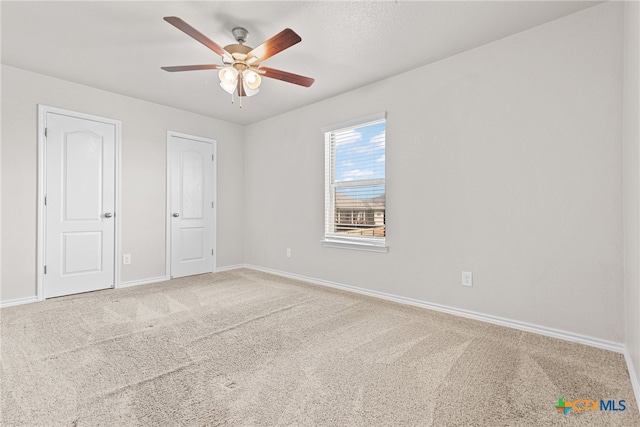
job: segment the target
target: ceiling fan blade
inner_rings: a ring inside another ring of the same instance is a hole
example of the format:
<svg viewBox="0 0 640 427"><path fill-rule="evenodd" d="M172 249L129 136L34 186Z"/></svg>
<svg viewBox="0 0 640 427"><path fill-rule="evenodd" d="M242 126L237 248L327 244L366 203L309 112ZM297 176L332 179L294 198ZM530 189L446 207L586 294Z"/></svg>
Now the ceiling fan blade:
<svg viewBox="0 0 640 427"><path fill-rule="evenodd" d="M255 48L247 54L249 64L258 63L263 61L280 52L296 44L301 41L301 37L291 29L287 28L264 42L259 46Z"/></svg>
<svg viewBox="0 0 640 427"><path fill-rule="evenodd" d="M306 87L309 87L316 81L312 78L303 76L275 69L264 67L262 67L257 70L265 77L272 78L299 85Z"/></svg>
<svg viewBox="0 0 640 427"><path fill-rule="evenodd" d="M164 70L170 72L188 71L201 70L207 70L218 69L223 68L223 66L212 64L204 64L200 65L192 65L178 66L174 66L160 67Z"/></svg>
<svg viewBox="0 0 640 427"><path fill-rule="evenodd" d="M219 55L225 57L231 57L231 55L224 49L216 43L181 19L177 17L173 16L165 17L164 16L164 20L177 28L201 43Z"/></svg>

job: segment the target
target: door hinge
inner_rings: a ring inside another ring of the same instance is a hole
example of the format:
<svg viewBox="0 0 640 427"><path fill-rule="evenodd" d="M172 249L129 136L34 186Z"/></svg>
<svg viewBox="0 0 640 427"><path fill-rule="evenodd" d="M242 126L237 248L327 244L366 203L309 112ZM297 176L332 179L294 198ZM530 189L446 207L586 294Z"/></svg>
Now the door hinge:
<svg viewBox="0 0 640 427"><path fill-rule="evenodd" d="M214 253L214 249L211 250L211 254L213 257Z"/></svg>
<svg viewBox="0 0 640 427"><path fill-rule="evenodd" d="M46 207L47 203L47 197L45 194L44 199L44 204Z"/></svg>
<svg viewBox="0 0 640 427"><path fill-rule="evenodd" d="M214 208L214 202L211 202L211 208Z"/></svg>
<svg viewBox="0 0 640 427"><path fill-rule="evenodd" d="M44 136L47 137L48 135L48 128L45 127L44 132Z"/></svg>
<svg viewBox="0 0 640 427"><path fill-rule="evenodd" d="M44 269L44 274L47 274L47 267L45 264Z"/></svg>
<svg viewBox="0 0 640 427"><path fill-rule="evenodd" d="M215 158L213 154L212 157L212 161L215 161Z"/></svg>

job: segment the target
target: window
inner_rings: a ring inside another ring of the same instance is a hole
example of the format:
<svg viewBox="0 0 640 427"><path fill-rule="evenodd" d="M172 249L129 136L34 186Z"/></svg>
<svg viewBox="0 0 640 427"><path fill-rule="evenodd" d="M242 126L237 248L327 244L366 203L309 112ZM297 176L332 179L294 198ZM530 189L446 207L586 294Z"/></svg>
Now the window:
<svg viewBox="0 0 640 427"><path fill-rule="evenodd" d="M324 246L341 247L386 252L386 198L385 175L386 130L385 113L343 124L324 128L325 138L325 237L323 241Z"/></svg>

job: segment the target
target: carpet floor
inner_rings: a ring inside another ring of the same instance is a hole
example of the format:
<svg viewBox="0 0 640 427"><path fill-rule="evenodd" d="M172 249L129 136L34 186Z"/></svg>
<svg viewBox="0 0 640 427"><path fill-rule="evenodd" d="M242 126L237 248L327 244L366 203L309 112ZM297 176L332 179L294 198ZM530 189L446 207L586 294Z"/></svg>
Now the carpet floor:
<svg viewBox="0 0 640 427"><path fill-rule="evenodd" d="M184 278L150 285L69 296L1 310L1 426L171 426L178 425L209 426L528 426L565 425L640 426L640 418L623 356L616 353L450 315L343 292L246 269ZM580 399L599 400L625 400L626 411L570 411L565 415L555 408L560 397L569 402Z"/></svg>

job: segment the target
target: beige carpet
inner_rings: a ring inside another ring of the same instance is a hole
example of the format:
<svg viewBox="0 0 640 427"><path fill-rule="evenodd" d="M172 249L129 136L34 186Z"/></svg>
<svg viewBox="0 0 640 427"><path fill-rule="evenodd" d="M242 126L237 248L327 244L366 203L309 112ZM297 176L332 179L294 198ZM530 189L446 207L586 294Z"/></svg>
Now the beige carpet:
<svg viewBox="0 0 640 427"><path fill-rule="evenodd" d="M283 425L372 426L451 426L640 425L640 418L622 355L431 311L368 298L248 270L237 270L120 290L111 290L61 298L2 310L1 361L2 408L0 425L124 426L128 425L261 426ZM625 399L627 411L570 412L565 416L554 408L560 396L567 401L579 399Z"/></svg>

